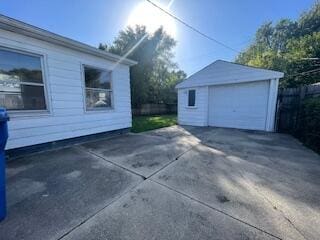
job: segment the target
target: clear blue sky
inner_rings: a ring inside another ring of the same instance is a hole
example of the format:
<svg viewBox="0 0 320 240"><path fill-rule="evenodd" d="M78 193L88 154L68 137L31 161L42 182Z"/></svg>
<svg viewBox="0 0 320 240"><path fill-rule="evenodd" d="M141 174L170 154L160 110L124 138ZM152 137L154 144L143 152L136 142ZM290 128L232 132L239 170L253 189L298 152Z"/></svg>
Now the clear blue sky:
<svg viewBox="0 0 320 240"><path fill-rule="evenodd" d="M142 0L45 0L0 0L0 13L26 22L53 32L88 44L96 47L100 42L111 43L119 31L126 26L128 17L132 11ZM266 21L276 21L282 18L296 19L302 11L309 9L315 0L189 0L174 0L169 11L176 15L200 30L236 49L243 50L251 41L257 28ZM198 35L179 23L176 23L177 34L175 38L178 42L175 52L177 61L181 69L190 74L198 70L217 59L234 60L236 53L222 47ZM159 0L165 5L171 0Z"/></svg>

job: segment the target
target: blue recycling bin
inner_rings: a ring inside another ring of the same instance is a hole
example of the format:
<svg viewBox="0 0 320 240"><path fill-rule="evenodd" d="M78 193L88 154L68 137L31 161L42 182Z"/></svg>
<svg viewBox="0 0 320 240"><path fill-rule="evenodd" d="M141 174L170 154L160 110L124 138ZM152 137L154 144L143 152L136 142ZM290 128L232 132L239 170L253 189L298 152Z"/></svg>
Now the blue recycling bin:
<svg viewBox="0 0 320 240"><path fill-rule="evenodd" d="M7 121L9 121L9 118L7 113L5 109L4 108L0 108L0 221L1 221L5 218L6 214L6 204L5 175L5 147L8 137L8 132Z"/></svg>

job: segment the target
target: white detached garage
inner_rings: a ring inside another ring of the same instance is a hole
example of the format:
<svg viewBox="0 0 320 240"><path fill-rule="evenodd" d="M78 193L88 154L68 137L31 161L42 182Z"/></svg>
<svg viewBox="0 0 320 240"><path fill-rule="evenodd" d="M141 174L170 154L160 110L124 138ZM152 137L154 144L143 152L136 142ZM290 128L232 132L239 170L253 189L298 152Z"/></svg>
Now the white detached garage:
<svg viewBox="0 0 320 240"><path fill-rule="evenodd" d="M270 131L274 131L275 116L277 95L279 79L285 75L280 72L256 68L229 62L218 60L194 74L176 86L178 90L178 122L182 125L209 126L233 128L257 130Z"/></svg>

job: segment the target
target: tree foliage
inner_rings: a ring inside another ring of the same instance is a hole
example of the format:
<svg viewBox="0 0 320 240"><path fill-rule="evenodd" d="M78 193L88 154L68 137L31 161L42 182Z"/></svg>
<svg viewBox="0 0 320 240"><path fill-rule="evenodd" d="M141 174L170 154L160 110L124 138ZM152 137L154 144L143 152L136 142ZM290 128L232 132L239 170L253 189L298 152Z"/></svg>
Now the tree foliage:
<svg viewBox="0 0 320 240"><path fill-rule="evenodd" d="M300 127L295 134L298 137L308 146L320 153L320 96L317 97L307 98L303 101L302 106L302 110L300 114L300 120L301 122Z"/></svg>
<svg viewBox="0 0 320 240"><path fill-rule="evenodd" d="M257 30L254 41L245 51L238 55L236 62L253 66L282 71L285 73L285 78L281 80L280 84L284 87L295 87L304 84L310 84L320 81L320 72L309 72L320 68L320 61L315 59L320 57L320 2L317 1L309 11L303 13L298 20L294 21L287 19L283 19L274 24L270 22L265 23ZM305 72L309 73L301 74Z"/></svg>
<svg viewBox="0 0 320 240"><path fill-rule="evenodd" d="M137 25L134 28L128 27L124 30L120 32L118 36L110 46L100 43L99 48L131 59L137 61L138 64L130 68L131 84L131 94L133 107L138 107L145 103L176 103L176 93L174 88L177 83L181 81L186 77L185 73L177 68L177 64L172 61L174 56L173 52L176 42L173 38L166 34L162 27L151 34L146 31L146 27Z"/></svg>

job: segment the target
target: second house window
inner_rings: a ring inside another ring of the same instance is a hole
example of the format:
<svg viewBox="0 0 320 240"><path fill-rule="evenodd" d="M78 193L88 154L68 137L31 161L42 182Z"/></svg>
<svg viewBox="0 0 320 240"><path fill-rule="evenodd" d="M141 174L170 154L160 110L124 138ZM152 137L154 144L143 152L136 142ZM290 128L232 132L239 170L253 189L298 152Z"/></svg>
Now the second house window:
<svg viewBox="0 0 320 240"><path fill-rule="evenodd" d="M84 66L85 83L86 105L87 110L104 109L113 108L113 97L111 75L111 71L104 70L95 68L94 67Z"/></svg>

